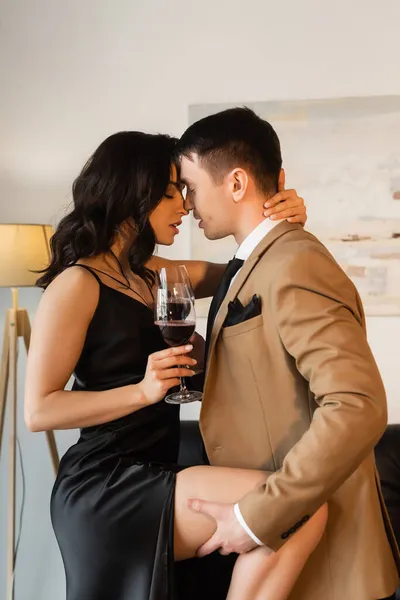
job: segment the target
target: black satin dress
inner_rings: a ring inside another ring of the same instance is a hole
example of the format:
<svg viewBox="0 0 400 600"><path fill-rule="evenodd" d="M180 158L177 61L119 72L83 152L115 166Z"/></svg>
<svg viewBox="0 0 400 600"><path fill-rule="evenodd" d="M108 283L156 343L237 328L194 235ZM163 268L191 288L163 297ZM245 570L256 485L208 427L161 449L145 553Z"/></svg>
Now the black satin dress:
<svg viewBox="0 0 400 600"><path fill-rule="evenodd" d="M171 600L210 596L206 589L206 581L215 576L214 565L209 569L203 559L194 559L174 566L173 553L174 494L179 444L179 407L162 401L127 416L105 424L82 429L79 440L63 455L51 499L51 517L66 571L67 600ZM100 288L99 301L87 333L82 353L75 370L74 390L97 391L112 389L139 382L145 374L148 355L166 347L158 328L153 324L153 312L139 301L106 285L91 271L98 281ZM218 591L213 586L211 597L223 600L226 592ZM199 569L200 562L210 575Z"/></svg>

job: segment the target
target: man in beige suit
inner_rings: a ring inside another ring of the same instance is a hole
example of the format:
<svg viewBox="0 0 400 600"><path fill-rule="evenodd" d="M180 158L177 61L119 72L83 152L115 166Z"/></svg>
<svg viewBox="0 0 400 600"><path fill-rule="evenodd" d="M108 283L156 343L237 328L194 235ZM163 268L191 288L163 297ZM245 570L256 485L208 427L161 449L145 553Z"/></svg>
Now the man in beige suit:
<svg viewBox="0 0 400 600"><path fill-rule="evenodd" d="M192 507L213 516L218 522L217 532L199 553L205 555L219 548L222 553L250 551L258 544L277 550L327 501L330 513L324 538L308 562L291 595L291 600L376 600L390 597L398 583L398 552L381 495L372 451L385 429L387 418L385 391L366 337L363 307L354 286L324 246L300 226L284 222L277 225L259 217L262 205L284 179L279 141L272 127L247 109L233 109L205 118L191 126L180 139L181 176L187 187L187 200L207 238L216 240L233 234L239 247L210 309L207 345L207 365L200 424L209 461L213 465L259 469L272 472L265 485L249 493L233 508L194 500Z"/></svg>

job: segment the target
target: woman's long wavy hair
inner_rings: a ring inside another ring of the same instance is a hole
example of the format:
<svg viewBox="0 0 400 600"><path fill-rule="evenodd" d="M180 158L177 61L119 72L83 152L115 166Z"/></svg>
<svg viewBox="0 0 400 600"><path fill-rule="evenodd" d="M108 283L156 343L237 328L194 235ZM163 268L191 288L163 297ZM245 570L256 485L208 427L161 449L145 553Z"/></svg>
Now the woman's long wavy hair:
<svg viewBox="0 0 400 600"><path fill-rule="evenodd" d="M128 222L134 227L136 235L129 252L129 263L132 271L144 279L149 286L154 282L152 272L145 267L155 249L156 237L149 221L150 214L157 206L166 192L171 177L171 164L174 160L176 140L166 135L154 135L130 131L113 134L107 138L97 149L85 165L73 184L73 209L60 222L51 240L51 262L37 282L38 287L46 288L58 274L81 259L109 252L117 234L121 231L121 226Z"/></svg>

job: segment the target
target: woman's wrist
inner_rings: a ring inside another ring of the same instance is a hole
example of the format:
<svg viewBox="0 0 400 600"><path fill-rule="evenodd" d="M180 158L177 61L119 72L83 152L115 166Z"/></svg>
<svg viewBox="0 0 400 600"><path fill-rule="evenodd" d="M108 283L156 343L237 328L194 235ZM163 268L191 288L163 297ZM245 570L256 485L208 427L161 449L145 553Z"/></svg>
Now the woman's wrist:
<svg viewBox="0 0 400 600"><path fill-rule="evenodd" d="M145 407L149 405L149 403L143 389L142 382L137 383L139 384L132 384L127 387L127 399L130 407L134 410L138 410Z"/></svg>

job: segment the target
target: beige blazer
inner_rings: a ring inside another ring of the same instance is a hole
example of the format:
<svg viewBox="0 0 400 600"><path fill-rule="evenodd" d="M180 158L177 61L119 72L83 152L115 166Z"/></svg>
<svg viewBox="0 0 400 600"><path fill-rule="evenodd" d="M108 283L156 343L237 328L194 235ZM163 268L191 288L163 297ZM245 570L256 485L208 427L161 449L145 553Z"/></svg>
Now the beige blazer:
<svg viewBox="0 0 400 600"><path fill-rule="evenodd" d="M384 387L366 338L363 308L355 287L324 246L300 226L285 222L275 227L260 243L243 266L227 295L217 316L212 333L200 421L203 438L211 464L272 471L264 486L248 494L239 503L244 519L255 534L267 545L276 550L327 500L330 516L324 538L309 560L291 596L291 600L377 600L393 593L398 583L398 551L383 502L375 468L373 449L387 426L387 408ZM232 327L223 327L229 304L236 296L245 306L255 293L261 298L262 314Z"/></svg>

